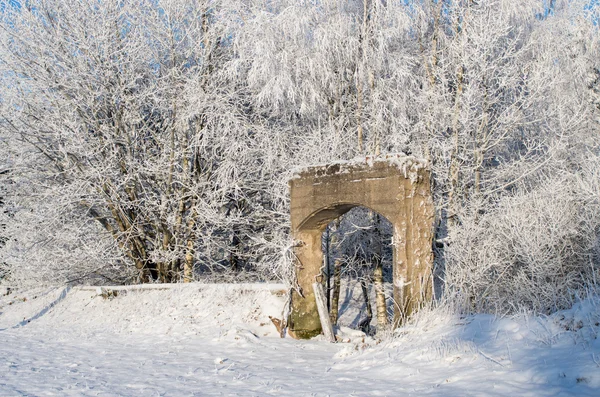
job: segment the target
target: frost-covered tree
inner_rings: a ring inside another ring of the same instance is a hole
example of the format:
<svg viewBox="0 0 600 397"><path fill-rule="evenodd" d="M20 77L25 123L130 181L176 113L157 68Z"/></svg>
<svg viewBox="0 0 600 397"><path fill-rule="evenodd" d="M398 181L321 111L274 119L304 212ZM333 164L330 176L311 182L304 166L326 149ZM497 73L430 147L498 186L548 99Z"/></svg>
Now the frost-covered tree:
<svg viewBox="0 0 600 397"><path fill-rule="evenodd" d="M3 9L0 33L0 138L10 156L10 185L4 197L15 215L6 226L12 240L1 250L14 277L65 281L118 274L114 281L171 281L227 276L259 278L288 277L294 272L289 257L287 180L295 167L402 151L429 159L436 207L436 286L471 309L508 311L523 308L546 311L565 305L573 296L591 286L597 274L598 252L597 170L598 146L598 33L596 8L582 1L434 0L395 2L372 0L277 1L97 1L36 0ZM359 233L345 226L330 235L345 245L333 262L353 257L373 262L369 244L382 229L367 227ZM52 258L52 265L42 263L45 257Z"/></svg>
<svg viewBox="0 0 600 397"><path fill-rule="evenodd" d="M0 243L0 252L5 246L10 237L7 230L7 224L9 221L9 210L7 204L7 191L6 186L8 183L8 168L6 165L2 165L0 169ZM0 259L0 279L5 278L8 272L8 264L2 259Z"/></svg>
<svg viewBox="0 0 600 397"><path fill-rule="evenodd" d="M9 22L1 32L2 72L7 76L3 96L7 104L3 107L4 131L39 154L32 163L24 159L24 167L43 169L32 178L43 176L45 184L35 186L46 197L51 196L61 209L51 221L80 215L94 220L115 243L128 262L134 264L140 281L158 281L192 280L194 267L200 260L203 270L214 271L227 266L228 257L248 254L240 246L241 234L253 229L258 240L261 235L260 220L270 213L268 198L251 181L270 169L263 169L262 140L256 138L258 129L250 125L246 114L247 100L238 90L243 85L222 66L232 57L231 38L243 15L226 2L188 2L182 1L112 2L41 0L27 3L4 17Z"/></svg>
<svg viewBox="0 0 600 397"><path fill-rule="evenodd" d="M586 210L573 181L592 152L597 153L599 141L591 122L595 117L590 92L586 87L587 77L597 56L597 31L581 2L556 2L553 12L544 18L533 12L535 3L516 6L497 1L497 8L487 10L482 3L464 10L463 31L468 32L471 19L472 37L460 48L462 54L471 54L458 63L460 89L452 90L454 118L449 119L452 146L441 170L448 170L448 180L436 177L436 182L445 187L445 204L449 217L445 255L446 285L454 292L463 295L471 306L480 310L512 311L521 308L548 311L566 305L579 292L588 287L596 272L589 259L596 240L598 217ZM489 38L494 39L495 45L484 44Z"/></svg>
<svg viewBox="0 0 600 397"><path fill-rule="evenodd" d="M247 81L254 94L255 103L282 122L292 122L306 150L298 155L297 164L318 163L336 158L349 159L358 155L373 154L382 150L391 151L403 149L408 133L407 112L410 101L406 96L411 83L411 55L406 51L410 46L410 20L402 5L369 0L340 2L336 1L310 2L283 1L266 3L258 1L251 9L253 16L252 22L245 25L237 37L240 59L248 69Z"/></svg>

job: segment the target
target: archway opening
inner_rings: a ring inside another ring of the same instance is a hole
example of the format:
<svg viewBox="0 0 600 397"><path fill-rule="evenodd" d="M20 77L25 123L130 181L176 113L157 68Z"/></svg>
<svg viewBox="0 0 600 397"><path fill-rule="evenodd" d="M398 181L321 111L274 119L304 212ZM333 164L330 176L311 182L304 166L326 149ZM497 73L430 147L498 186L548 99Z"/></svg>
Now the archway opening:
<svg viewBox="0 0 600 397"><path fill-rule="evenodd" d="M333 325L358 329L370 335L387 330L391 321L393 294L393 248L392 244L393 226L389 220L380 214L364 206L355 206L328 223L324 229L321 238L321 246L323 254L322 279L331 321Z"/></svg>

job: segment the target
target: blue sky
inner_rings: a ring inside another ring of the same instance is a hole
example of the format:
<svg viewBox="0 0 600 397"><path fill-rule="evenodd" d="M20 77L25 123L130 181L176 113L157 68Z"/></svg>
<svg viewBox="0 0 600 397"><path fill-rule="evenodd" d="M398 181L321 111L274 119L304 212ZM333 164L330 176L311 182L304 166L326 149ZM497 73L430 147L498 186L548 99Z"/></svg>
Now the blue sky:
<svg viewBox="0 0 600 397"><path fill-rule="evenodd" d="M18 9L20 9L21 5L19 1L15 0L0 0L0 12L4 12L6 8L6 7L10 7Z"/></svg>

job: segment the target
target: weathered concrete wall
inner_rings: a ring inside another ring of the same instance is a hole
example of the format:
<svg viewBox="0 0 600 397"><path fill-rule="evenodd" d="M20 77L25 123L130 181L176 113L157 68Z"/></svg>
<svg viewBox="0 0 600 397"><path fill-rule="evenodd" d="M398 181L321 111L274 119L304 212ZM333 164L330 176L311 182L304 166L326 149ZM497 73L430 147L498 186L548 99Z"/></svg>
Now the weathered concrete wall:
<svg viewBox="0 0 600 397"><path fill-rule="evenodd" d="M320 333L321 329L314 296L311 287L322 266L321 234L329 222L357 206L367 207L386 217L394 225L394 258L393 262L395 313L394 325L398 324L431 297L431 272L433 260L432 247L434 209L431 198L429 176L425 161L402 155L395 155L380 159L367 159L363 162L343 163L312 167L303 170L290 181L292 234L296 242L295 254L297 258L297 276L302 295L296 294L292 297L292 310L290 318L290 331L299 338L308 338Z"/></svg>

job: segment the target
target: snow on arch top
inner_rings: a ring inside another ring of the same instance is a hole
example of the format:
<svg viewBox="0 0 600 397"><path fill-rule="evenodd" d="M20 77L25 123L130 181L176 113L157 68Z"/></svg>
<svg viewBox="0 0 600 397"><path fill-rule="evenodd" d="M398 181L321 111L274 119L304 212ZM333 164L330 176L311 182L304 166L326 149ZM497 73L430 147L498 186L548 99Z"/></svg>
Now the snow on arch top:
<svg viewBox="0 0 600 397"><path fill-rule="evenodd" d="M346 174L367 167L371 168L377 165L387 165L395 168L401 172L405 179L410 179L413 183L418 181L419 175L419 171L428 168L429 163L426 159L400 153L391 153L377 156L371 155L363 157L356 157L350 160L338 160L322 164L317 164L293 168L291 180L299 179L310 175L318 177L339 174Z"/></svg>

